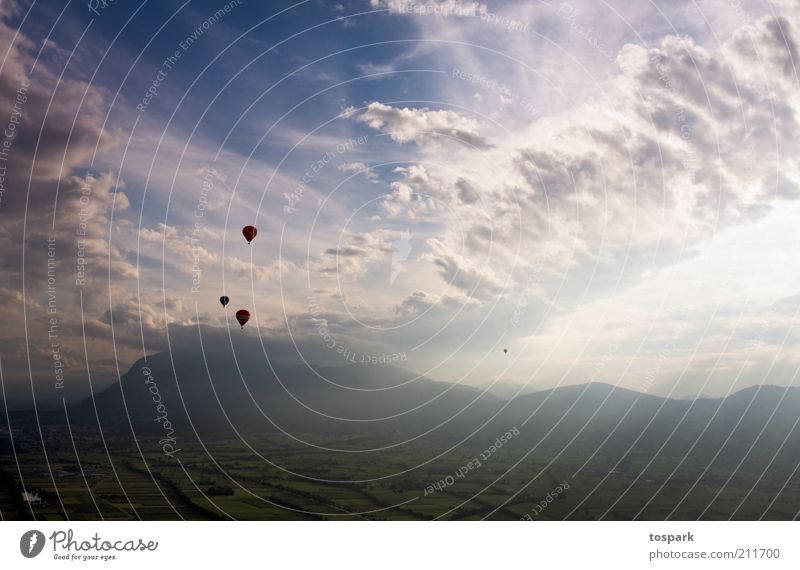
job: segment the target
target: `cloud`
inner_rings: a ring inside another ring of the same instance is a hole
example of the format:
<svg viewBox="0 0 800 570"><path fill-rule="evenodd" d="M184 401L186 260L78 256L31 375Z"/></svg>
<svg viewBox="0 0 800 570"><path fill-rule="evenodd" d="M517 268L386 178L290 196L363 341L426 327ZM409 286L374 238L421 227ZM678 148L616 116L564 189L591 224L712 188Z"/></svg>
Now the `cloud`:
<svg viewBox="0 0 800 570"><path fill-rule="evenodd" d="M279 259L267 265L262 265L233 256L226 257L226 266L238 276L243 277L250 278L251 276L260 282L272 284L276 286L280 281L282 273L285 277L288 274L300 275L303 271L301 267L290 261L285 259Z"/></svg>
<svg viewBox="0 0 800 570"><path fill-rule="evenodd" d="M148 228L141 228L139 232L140 235L143 240L158 243L160 243L166 239L173 239L179 236L178 229L173 226L165 224L162 222L158 222L156 231Z"/></svg>
<svg viewBox="0 0 800 570"><path fill-rule="evenodd" d="M489 13L486 4L470 0L430 0L423 2L412 0L370 0L370 6L374 9L388 9L390 13L401 14L467 17L474 17Z"/></svg>
<svg viewBox="0 0 800 570"><path fill-rule="evenodd" d="M112 349L107 331L95 336L96 318L110 297L126 287L139 276L136 266L128 259L125 247L115 240L128 232L125 220L112 221L113 213L122 214L131 206L122 181L118 182L113 172L88 172L84 167L97 147L101 153L117 146L119 133L103 131L103 123L109 92L52 68L48 56L33 63L39 45L25 33L10 26L7 19L18 14L18 3L4 2L0 17L0 49L5 55L0 81L0 120L15 127L3 135L4 156L0 200L0 237L5 245L0 253L0 273L4 282L23 291L29 302L10 305L4 319L4 333L0 338L0 350L7 379L12 382L28 376L28 366L18 338L25 322L29 323L26 348L36 355L31 369L36 378L53 378L53 342L58 346L58 354L72 367L85 363L83 323L89 344L99 340ZM65 376L81 376L82 370L67 369ZM46 49L58 55L59 47L51 42Z"/></svg>
<svg viewBox="0 0 800 570"><path fill-rule="evenodd" d="M490 266L479 264L477 259L459 254L446 243L435 238L427 240L431 252L424 255L425 259L429 260L436 266L442 279L449 284L468 296L486 301L495 299L501 292L504 287L504 283Z"/></svg>
<svg viewBox="0 0 800 570"><path fill-rule="evenodd" d="M0 74L0 117L4 125L11 124L16 127L3 136L8 145L5 164L7 168L4 184L6 188L17 188L21 191L3 193L0 203L0 212L20 211L28 204L45 204L54 202L56 181L71 174L71 170L89 159L97 147L103 151L120 143L120 133L104 131L102 126L108 94L102 87L92 86L81 80L62 78L41 59L34 68L34 58L39 46L23 33L9 26L4 18L0 18L0 52L4 53L3 68ZM36 69L32 75L27 72L32 68Z"/></svg>
<svg viewBox="0 0 800 570"><path fill-rule="evenodd" d="M339 171L346 172L353 172L361 174L368 180L373 181L377 181L379 178L378 174L371 169L363 162L349 162L341 164L337 167Z"/></svg>
<svg viewBox="0 0 800 570"><path fill-rule="evenodd" d="M372 263L388 261L393 251L392 240L397 238L401 233L388 230L380 229L369 232L349 233L343 235L338 246L334 248L327 248L319 258L308 263L308 267L311 272L323 278L335 277L345 280L356 280L362 277Z"/></svg>
<svg viewBox="0 0 800 570"><path fill-rule="evenodd" d="M456 182L456 187L458 190L458 198L465 204L471 204L477 202L480 198L478 190L475 187L471 182L464 178L459 178Z"/></svg>
<svg viewBox="0 0 800 570"><path fill-rule="evenodd" d="M389 219L410 221L445 215L454 197L455 190L443 180L429 171L423 164L413 164L406 167L396 167L392 172L402 177L390 183L391 192L382 199L381 206L384 216Z"/></svg>
<svg viewBox="0 0 800 570"><path fill-rule="evenodd" d="M797 135L799 104L795 65L797 22L787 17L768 16L739 30L715 52L687 37L667 36L650 48L629 43L618 54L619 73L597 97L558 114L523 125L515 125L514 136L494 135L486 141L487 151L451 156L445 149L425 154L424 173L393 183L392 206L407 204L419 185L431 193L455 187L450 201L456 218L464 225L475 255L482 251L477 235L493 235L493 253L510 262L515 256L508 246L520 243L529 258L552 244L579 252L576 258L588 270L599 261L612 272L628 255L632 243L643 251L659 244L663 252L702 243L722 228L758 221L775 208L776 200L794 200L800 182ZM360 120L377 129L387 129L390 121L402 122L399 110L383 105L375 115L366 110ZM436 260L445 276L452 276L461 265L456 256L442 255ZM438 243L455 252L462 234L453 232ZM483 220L475 217L479 186ZM627 266L626 278L635 277L636 264ZM400 215L401 208L387 209L389 215ZM410 134L395 140L403 143L414 135ZM521 267L531 264L523 258Z"/></svg>
<svg viewBox="0 0 800 570"><path fill-rule="evenodd" d="M407 318L421 315L437 307L449 310L457 309L475 302L471 297L460 295L456 296L452 295L445 295L439 296L417 289L402 300L394 309L397 314Z"/></svg>
<svg viewBox="0 0 800 570"><path fill-rule="evenodd" d="M398 108L378 102L371 102L362 111L352 107L345 110L343 115L389 135L391 139L399 143L413 142L420 145L450 146L454 144L484 150L491 147L487 139L478 133L480 126L479 122L452 110L432 110L428 108Z"/></svg>

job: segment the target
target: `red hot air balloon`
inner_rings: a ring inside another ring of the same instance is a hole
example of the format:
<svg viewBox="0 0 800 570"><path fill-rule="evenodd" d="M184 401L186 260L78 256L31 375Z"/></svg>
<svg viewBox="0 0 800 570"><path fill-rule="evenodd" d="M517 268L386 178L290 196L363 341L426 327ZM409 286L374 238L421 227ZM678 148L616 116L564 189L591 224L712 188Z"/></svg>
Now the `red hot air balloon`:
<svg viewBox="0 0 800 570"><path fill-rule="evenodd" d="M251 225L243 227L242 231L243 235L249 244L254 238L255 238L258 232L256 227Z"/></svg>
<svg viewBox="0 0 800 570"><path fill-rule="evenodd" d="M241 327L243 328L250 318L250 313L246 310L242 309L236 312L236 318Z"/></svg>

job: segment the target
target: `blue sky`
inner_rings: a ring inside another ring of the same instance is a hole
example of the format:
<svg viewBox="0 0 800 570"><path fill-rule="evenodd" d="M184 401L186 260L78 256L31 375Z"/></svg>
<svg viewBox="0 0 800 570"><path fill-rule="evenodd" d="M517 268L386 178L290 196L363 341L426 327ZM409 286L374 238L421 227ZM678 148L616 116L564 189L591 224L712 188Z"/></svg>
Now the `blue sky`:
<svg viewBox="0 0 800 570"><path fill-rule="evenodd" d="M254 313L246 334L261 336L271 358L329 364L392 357L405 367L433 378L482 386L498 383L529 389L596 380L663 395L719 394L757 383L793 384L798 356L794 323L798 303L795 223L798 206L796 2L667 2L633 6L628 2L481 2L465 0L262 3L232 2L111 3L94 14L83 4L7 2L2 9L3 94L10 101L24 76L32 80L21 133L14 143L15 180L29 189L28 207L9 194L0 206L10 244L3 263L8 322L32 325L25 339L11 326L2 340L4 368L10 382L52 376L50 343L42 334L47 311L45 237L57 236L59 342L70 375L85 377L84 352L104 383L145 353L164 349L170 341L191 344L197 330L226 343L238 307ZM88 282L75 287L76 221L82 206L89 207ZM256 224L260 233L249 247L239 233L245 224ZM216 300L223 293L233 299L226 314ZM88 205L80 203L80 187L93 188ZM34 353L30 368L21 354Z"/></svg>

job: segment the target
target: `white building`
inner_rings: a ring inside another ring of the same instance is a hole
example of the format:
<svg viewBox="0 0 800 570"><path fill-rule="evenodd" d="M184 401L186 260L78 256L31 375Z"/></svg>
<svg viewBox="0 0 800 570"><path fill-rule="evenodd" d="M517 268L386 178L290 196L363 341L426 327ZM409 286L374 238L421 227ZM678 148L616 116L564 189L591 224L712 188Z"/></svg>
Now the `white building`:
<svg viewBox="0 0 800 570"><path fill-rule="evenodd" d="M26 491L22 492L23 497L23 501L31 505L41 505L42 501L38 493L30 493Z"/></svg>

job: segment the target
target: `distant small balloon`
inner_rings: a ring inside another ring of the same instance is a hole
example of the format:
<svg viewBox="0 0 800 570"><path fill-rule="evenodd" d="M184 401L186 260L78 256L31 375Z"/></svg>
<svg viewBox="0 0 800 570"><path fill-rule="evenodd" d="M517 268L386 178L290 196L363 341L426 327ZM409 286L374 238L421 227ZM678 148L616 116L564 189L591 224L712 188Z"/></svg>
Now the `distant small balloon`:
<svg viewBox="0 0 800 570"><path fill-rule="evenodd" d="M243 227L242 231L243 235L249 244L254 238L255 238L258 232L256 227L251 225Z"/></svg>
<svg viewBox="0 0 800 570"><path fill-rule="evenodd" d="M221 296L219 300L223 307L225 307L229 302L229 297L227 296Z"/></svg>
<svg viewBox="0 0 800 570"><path fill-rule="evenodd" d="M236 318L242 328L248 321L250 317L249 311L242 309L236 312Z"/></svg>
<svg viewBox="0 0 800 570"><path fill-rule="evenodd" d="M508 353L508 349L505 349L503 350L506 355Z"/></svg>

